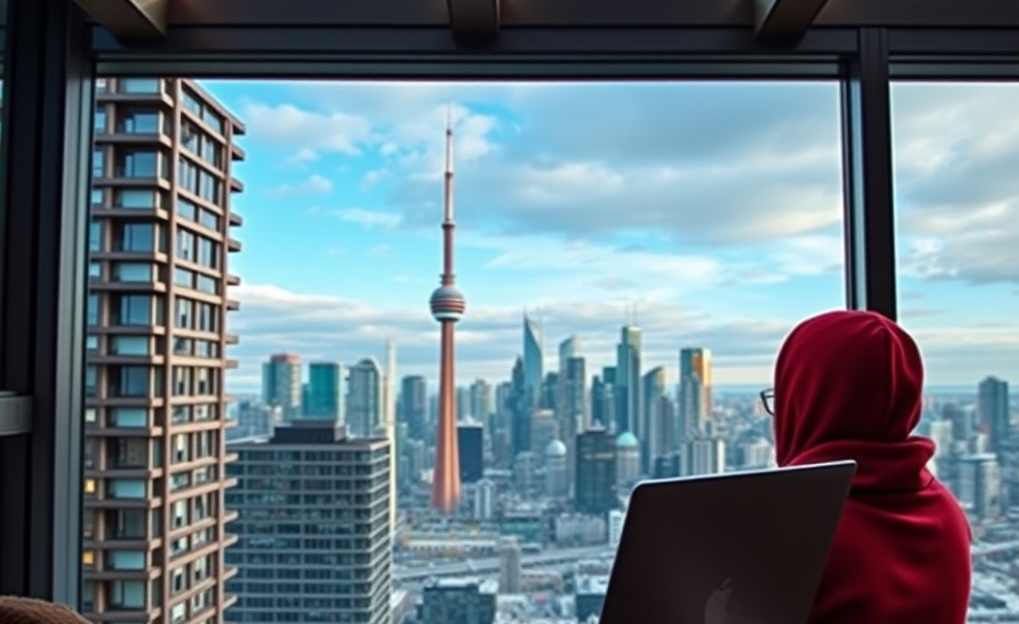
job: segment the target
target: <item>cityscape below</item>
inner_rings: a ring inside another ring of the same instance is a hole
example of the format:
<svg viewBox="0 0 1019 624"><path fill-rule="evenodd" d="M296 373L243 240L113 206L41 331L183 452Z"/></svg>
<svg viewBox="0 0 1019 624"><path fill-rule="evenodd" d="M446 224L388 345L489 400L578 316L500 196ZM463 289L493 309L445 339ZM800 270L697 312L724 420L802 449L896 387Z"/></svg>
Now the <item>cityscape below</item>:
<svg viewBox="0 0 1019 624"><path fill-rule="evenodd" d="M114 78L98 80L88 280L82 612L93 622L355 622L373 624L597 624L631 492L640 481L774 468L773 426L762 388L716 385L712 344L664 345L675 353L674 366L646 366L646 336L635 315L620 327L612 361L594 366L577 334L548 341L541 321L523 313L518 354L499 379L477 378L469 364L458 368L454 325L471 311L454 278L454 175L452 106L446 115L443 206L434 219L442 232L442 278L421 292L422 305L440 326L433 376L400 374L399 343L387 341L382 358L360 353L355 361L306 360L294 348L263 354L260 395L229 395L230 372L241 364L226 353L246 337L229 333L228 314L245 304L228 296L241 279L229 272L230 256L242 250L231 232L245 221L231 209L231 197L245 189L232 170L247 155L237 143L247 127L196 82L184 79ZM929 388L918 433L937 442L929 469L948 485L968 515L973 529L974 582L970 622L1019 622L1019 444L1007 380L976 374L971 387Z"/></svg>

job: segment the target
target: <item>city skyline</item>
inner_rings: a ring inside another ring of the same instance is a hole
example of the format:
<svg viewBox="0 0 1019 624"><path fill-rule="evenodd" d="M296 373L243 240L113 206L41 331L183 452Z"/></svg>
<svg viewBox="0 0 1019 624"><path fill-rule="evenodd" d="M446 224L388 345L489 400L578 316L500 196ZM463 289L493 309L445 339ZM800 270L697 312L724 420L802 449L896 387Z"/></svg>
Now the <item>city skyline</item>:
<svg viewBox="0 0 1019 624"><path fill-rule="evenodd" d="M770 365L785 333L804 316L843 306L838 100L837 84L506 84L247 82L212 81L203 84L248 122L247 159L240 174L249 182L236 207L245 218L245 250L235 265L244 282L232 294L243 303L230 328L245 339L230 353L242 364L230 377L231 392L257 392L260 363L273 351L348 362L382 354L387 337L401 346L400 375L423 374L433 382L439 333L423 304L435 282L439 233L432 217L441 203L442 124L446 103L453 100L461 163L459 281L472 295L471 313L458 334L458 386L478 377L505 380L521 347L521 311L527 306L544 319L547 362L561 339L577 333L592 372L613 361L618 331L634 303L645 335L644 368L667 365L673 383L680 347L701 346L713 350L717 386L770 385ZM973 387L985 375L1019 379L1019 325L1013 320L1019 297L1011 270L1017 252L1005 243L1005 225L1016 212L1017 181L1002 173L1019 162L1019 151L1008 138L1019 133L1019 124L1001 114L1018 91L1012 86L894 86L898 197L901 318L926 353L930 386ZM589 111L583 116L570 115L578 101Z"/></svg>

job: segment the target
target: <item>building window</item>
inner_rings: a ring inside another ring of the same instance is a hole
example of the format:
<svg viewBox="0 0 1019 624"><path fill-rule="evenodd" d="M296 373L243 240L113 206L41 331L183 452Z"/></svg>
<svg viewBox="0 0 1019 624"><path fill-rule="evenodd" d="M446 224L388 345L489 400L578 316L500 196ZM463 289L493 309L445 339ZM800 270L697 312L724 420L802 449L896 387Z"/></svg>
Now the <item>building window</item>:
<svg viewBox="0 0 1019 624"><path fill-rule="evenodd" d="M133 189L121 189L114 192L114 203L115 207L122 208L143 209L150 210L159 206L159 196L155 190Z"/></svg>
<svg viewBox="0 0 1019 624"><path fill-rule="evenodd" d="M107 124L107 115L105 109L97 107L94 116L94 133L101 134L105 132Z"/></svg>
<svg viewBox="0 0 1019 624"><path fill-rule="evenodd" d="M146 263L134 263L122 262L114 265L113 270L113 277L114 281L129 282L153 282L155 271L153 265Z"/></svg>
<svg viewBox="0 0 1019 624"><path fill-rule="evenodd" d="M96 494L96 481L93 479L85 479L83 485L83 489L85 494Z"/></svg>
<svg viewBox="0 0 1019 624"><path fill-rule="evenodd" d="M95 178L101 178L105 177L105 153L103 149L99 148L95 148L93 151L92 160L92 176Z"/></svg>
<svg viewBox="0 0 1019 624"><path fill-rule="evenodd" d="M122 295L120 299L119 314L116 325L137 325L146 326L152 324L152 315L153 297L146 295Z"/></svg>
<svg viewBox="0 0 1019 624"><path fill-rule="evenodd" d="M123 609L143 609L145 606L145 584L141 581L114 581L110 582L109 601L111 607Z"/></svg>
<svg viewBox="0 0 1019 624"><path fill-rule="evenodd" d="M113 396L126 397L148 397L150 390L150 369L145 366L122 366L119 370L119 374L115 378L117 383L115 387L111 388Z"/></svg>
<svg viewBox="0 0 1019 624"><path fill-rule="evenodd" d="M127 94L156 94L161 92L160 79L154 78L123 78L119 80L119 92Z"/></svg>
<svg viewBox="0 0 1019 624"><path fill-rule="evenodd" d="M95 552L92 550L84 550L82 553L82 561L83 565L90 567L95 565Z"/></svg>
<svg viewBox="0 0 1019 624"><path fill-rule="evenodd" d="M157 134L160 130L160 117L158 112L152 111L127 111L121 113L119 128L120 132L128 134Z"/></svg>
<svg viewBox="0 0 1019 624"><path fill-rule="evenodd" d="M112 340L112 353L117 355L138 356L151 355L151 339L146 336L114 336Z"/></svg>
<svg viewBox="0 0 1019 624"><path fill-rule="evenodd" d="M90 194L90 201L91 205L96 206L102 205L104 199L103 195L104 195L103 189L99 188L92 188Z"/></svg>
<svg viewBox="0 0 1019 624"><path fill-rule="evenodd" d="M151 252L154 250L155 228L155 224L145 223L124 223L121 229L121 235L119 239L119 251L132 252Z"/></svg>
<svg viewBox="0 0 1019 624"><path fill-rule="evenodd" d="M86 320L88 325L99 325L99 307L98 294L92 293L87 294L87 309Z"/></svg>
<svg viewBox="0 0 1019 624"><path fill-rule="evenodd" d="M93 398L97 396L97 371L95 365L86 365L85 370L85 396L89 398Z"/></svg>
<svg viewBox="0 0 1019 624"><path fill-rule="evenodd" d="M122 177L143 178L153 178L158 176L158 164L159 158L157 153L153 151L146 151L138 150L125 152L120 156L118 175Z"/></svg>

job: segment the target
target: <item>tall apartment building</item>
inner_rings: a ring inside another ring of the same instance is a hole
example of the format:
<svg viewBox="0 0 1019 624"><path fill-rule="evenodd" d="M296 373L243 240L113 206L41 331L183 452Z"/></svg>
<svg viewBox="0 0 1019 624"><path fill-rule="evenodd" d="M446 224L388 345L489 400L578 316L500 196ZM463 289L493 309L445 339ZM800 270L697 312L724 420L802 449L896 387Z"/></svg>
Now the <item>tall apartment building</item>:
<svg viewBox="0 0 1019 624"><path fill-rule="evenodd" d="M231 210L231 195L243 187L232 175L232 164L244 157L234 138L244 134L244 125L191 80L126 78L97 80L87 307L83 578L83 612L94 622L220 623L231 600L225 593L225 581L236 572L225 565L224 550L234 540L223 530L234 515L224 509L225 493L235 482L226 477L226 465L234 458L225 452L225 433L233 423L226 418L225 370L237 366L224 351L238 340L225 332L226 313L239 307L227 297L227 288L240 282L228 272L229 253L241 250L230 230L242 222Z"/></svg>
<svg viewBox="0 0 1019 624"><path fill-rule="evenodd" d="M390 610L392 542L389 517L389 442L384 438L348 438L342 425L309 419L276 429L272 438L233 442L229 449L240 457L228 469L240 482L228 495L229 508L239 510L238 520L232 526L240 541L228 551L228 559L240 568L240 574L229 583L239 600L227 613L230 622L345 622L371 624L390 624Z"/></svg>

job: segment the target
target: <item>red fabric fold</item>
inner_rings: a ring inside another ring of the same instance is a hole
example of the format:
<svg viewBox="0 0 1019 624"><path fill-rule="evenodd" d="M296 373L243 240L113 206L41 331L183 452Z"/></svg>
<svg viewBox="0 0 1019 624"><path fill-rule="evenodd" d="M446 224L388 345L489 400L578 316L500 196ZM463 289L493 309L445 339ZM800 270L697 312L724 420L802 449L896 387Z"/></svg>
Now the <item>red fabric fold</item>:
<svg viewBox="0 0 1019 624"><path fill-rule="evenodd" d="M814 624L965 624L971 583L970 530L964 514L952 494L925 468L936 448L931 440L910 435L921 418L923 366L919 349L911 337L895 323L879 314L840 310L806 320L789 335L779 353L775 374L775 443L779 466L796 465L851 459L857 462L858 470L831 550L809 623Z"/></svg>

